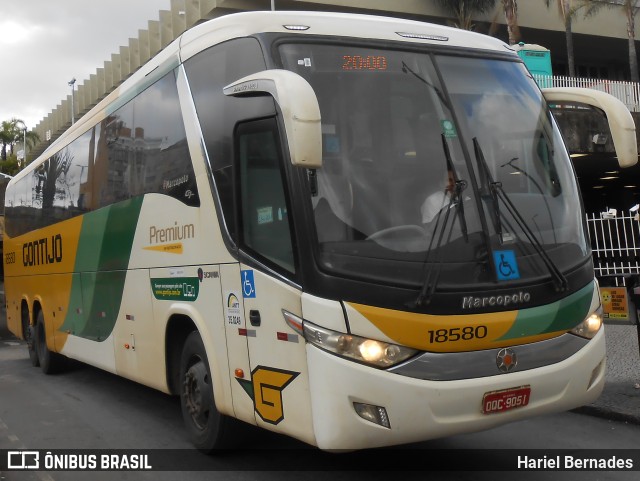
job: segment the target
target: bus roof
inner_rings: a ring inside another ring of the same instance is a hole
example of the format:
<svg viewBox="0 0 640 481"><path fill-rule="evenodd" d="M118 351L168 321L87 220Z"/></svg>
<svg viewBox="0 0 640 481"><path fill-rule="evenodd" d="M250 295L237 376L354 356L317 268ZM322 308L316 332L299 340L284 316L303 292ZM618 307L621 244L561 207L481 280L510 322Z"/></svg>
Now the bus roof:
<svg viewBox="0 0 640 481"><path fill-rule="evenodd" d="M212 36L221 40L266 32L287 33L296 33L304 35L320 35L350 37L365 39L400 41L413 42L423 44L442 45L504 52L511 49L505 43L495 38L469 31L429 23L382 16L324 12L256 11L235 14L222 17L206 22L189 30L182 35L181 54L183 61L212 43Z"/></svg>
<svg viewBox="0 0 640 481"><path fill-rule="evenodd" d="M203 23L188 30L161 51L138 70L82 117L45 150L38 159L17 174L16 178L22 177L37 167L42 159L47 159L133 97L140 89L140 83L152 81L209 46L228 40L260 33L279 33L349 37L363 39L398 41L428 45L448 46L478 50L515 53L513 49L498 39L477 33L435 24L389 17L370 15L323 12L273 11L254 11L226 15Z"/></svg>

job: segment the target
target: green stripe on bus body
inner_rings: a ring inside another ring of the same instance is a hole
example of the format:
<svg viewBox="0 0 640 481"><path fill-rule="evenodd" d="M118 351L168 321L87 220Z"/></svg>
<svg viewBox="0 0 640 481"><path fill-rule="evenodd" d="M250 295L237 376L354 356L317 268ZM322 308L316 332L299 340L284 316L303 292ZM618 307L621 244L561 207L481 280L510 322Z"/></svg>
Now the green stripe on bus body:
<svg viewBox="0 0 640 481"><path fill-rule="evenodd" d="M530 336L568 330L572 329L586 318L589 313L593 295L594 283L591 283L569 296L559 301L550 304L529 309L524 309L519 311L512 326L499 340L515 339Z"/></svg>
<svg viewBox="0 0 640 481"><path fill-rule="evenodd" d="M77 336L102 342L111 334L119 312L135 233L144 196L140 196L84 215L76 257L75 273L72 284L68 314L61 329Z"/></svg>

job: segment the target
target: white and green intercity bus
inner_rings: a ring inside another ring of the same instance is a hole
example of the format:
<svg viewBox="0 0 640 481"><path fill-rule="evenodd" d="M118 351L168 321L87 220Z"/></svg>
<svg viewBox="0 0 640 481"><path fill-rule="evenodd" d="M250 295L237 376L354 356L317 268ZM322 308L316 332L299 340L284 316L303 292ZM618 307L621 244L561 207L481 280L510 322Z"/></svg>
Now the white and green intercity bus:
<svg viewBox="0 0 640 481"><path fill-rule="evenodd" d="M194 445L205 451L230 445L240 421L287 435L326 450L354 449L401 444L489 428L528 417L570 409L594 401L604 387L605 339L580 195L565 146L546 103L567 100L596 105L607 114L621 166L637 162L635 128L629 111L609 95L574 89L540 90L515 52L497 39L431 24L381 17L329 13L251 12L220 17L188 30L92 109L10 182L6 195L5 286L9 329L27 342L31 362L47 373L61 369L69 357L180 397L184 421Z"/></svg>

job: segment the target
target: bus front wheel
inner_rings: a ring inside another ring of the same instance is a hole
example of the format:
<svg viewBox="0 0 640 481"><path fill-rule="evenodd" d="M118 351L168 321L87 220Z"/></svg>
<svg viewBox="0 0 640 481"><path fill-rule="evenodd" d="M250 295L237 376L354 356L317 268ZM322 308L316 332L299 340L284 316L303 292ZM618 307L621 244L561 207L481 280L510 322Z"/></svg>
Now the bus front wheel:
<svg viewBox="0 0 640 481"><path fill-rule="evenodd" d="M232 419L220 413L216 408L213 393L213 385L208 361L203 342L199 333L195 330L187 338L183 348L180 365L180 386L181 408L185 425L194 446L201 451L208 453L216 450L233 447Z"/></svg>

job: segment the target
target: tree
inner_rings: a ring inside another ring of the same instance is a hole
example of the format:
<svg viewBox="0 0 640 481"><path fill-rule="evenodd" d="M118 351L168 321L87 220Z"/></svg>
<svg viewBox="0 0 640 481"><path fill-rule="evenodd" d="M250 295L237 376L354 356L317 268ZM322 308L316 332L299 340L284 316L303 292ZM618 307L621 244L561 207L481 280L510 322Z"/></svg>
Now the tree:
<svg viewBox="0 0 640 481"><path fill-rule="evenodd" d="M19 163L15 155L8 155L6 160L0 160L0 172L8 175L13 176L17 174L20 170Z"/></svg>
<svg viewBox="0 0 640 481"><path fill-rule="evenodd" d="M627 29L629 53L629 62L631 81L636 82L640 82L640 78L638 72L638 63L635 45L635 19L636 15L640 9L640 0L623 0L623 8L624 8L627 21Z"/></svg>
<svg viewBox="0 0 640 481"><path fill-rule="evenodd" d="M640 77L638 71L638 63L635 44L635 18L640 10L640 0L619 0L615 3L602 2L604 0L592 0L588 3L599 4L599 5L592 5L592 11L596 10L601 6L606 6L610 8L621 6L625 14L627 25L628 48L630 75L632 82L640 82Z"/></svg>
<svg viewBox="0 0 640 481"><path fill-rule="evenodd" d="M474 30L475 26L472 22L472 18L474 15L481 14L491 11L495 8L496 0L437 0L440 4L448 13L454 17L453 26L466 30Z"/></svg>
<svg viewBox="0 0 640 481"><path fill-rule="evenodd" d="M68 191L67 179L67 175L74 158L69 149L64 149L54 155L38 168L37 173L43 179L43 183L41 192L42 196L42 204L43 208L50 208L54 206L55 199L57 198L63 201L66 199L66 191Z"/></svg>
<svg viewBox="0 0 640 481"><path fill-rule="evenodd" d="M472 18L474 15L486 13L493 10L496 4L496 0L439 0L440 5L454 18L453 26L463 29L472 30L476 27L472 22ZM519 27L517 21L517 0L500 0L503 8L506 22L510 45L517 43L520 38ZM495 26L497 15L494 19L494 26Z"/></svg>
<svg viewBox="0 0 640 481"><path fill-rule="evenodd" d="M504 8L505 19L507 26L508 35L509 41L508 40L509 45L513 45L517 43L520 39L520 35L518 23L517 18L517 0L502 0L503 10Z"/></svg>
<svg viewBox="0 0 640 481"><path fill-rule="evenodd" d="M27 131L25 136L25 122L19 119L13 118L7 121L2 121L0 132L0 142L2 142L1 155L1 160L6 161L7 159L7 147L11 147L12 152L14 144L21 144L26 139L27 146L33 148L40 139L38 135L35 131Z"/></svg>
<svg viewBox="0 0 640 481"><path fill-rule="evenodd" d="M569 73L569 77L575 77L575 65L572 30L572 22L580 11L584 11L584 16L587 17L595 14L604 4L597 0L556 0L559 14L565 26L565 31L567 54ZM548 9L553 0L544 0Z"/></svg>

